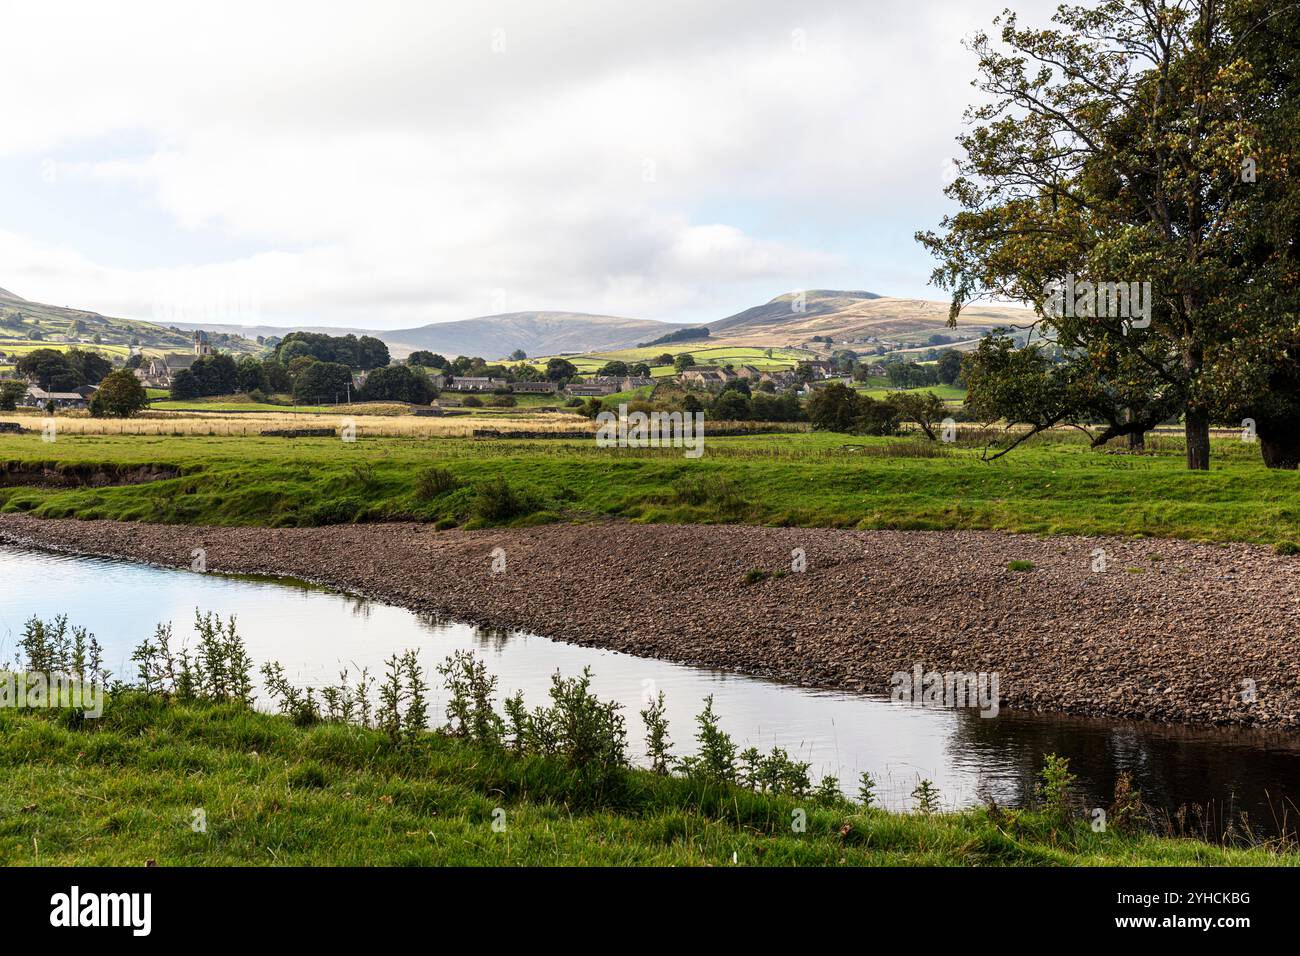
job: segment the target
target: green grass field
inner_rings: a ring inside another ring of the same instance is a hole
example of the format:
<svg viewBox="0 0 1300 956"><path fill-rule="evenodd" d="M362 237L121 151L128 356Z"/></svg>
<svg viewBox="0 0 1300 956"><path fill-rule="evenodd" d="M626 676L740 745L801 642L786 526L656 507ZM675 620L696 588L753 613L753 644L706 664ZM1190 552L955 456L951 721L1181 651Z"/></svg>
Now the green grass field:
<svg viewBox="0 0 1300 956"><path fill-rule="evenodd" d="M946 402L959 403L964 401L968 391L962 386L940 384L931 386L925 386L912 389L895 389L885 385L877 385L873 382L854 387L860 392L876 399L884 399L890 392L899 391L907 391L920 393L931 392Z"/></svg>
<svg viewBox="0 0 1300 956"><path fill-rule="evenodd" d="M899 814L759 793L742 788L628 770L600 801L575 800L575 773L552 759L481 751L465 741L430 733L410 744L394 746L382 732L334 723L301 728L287 719L232 704L172 703L138 694L121 694L97 720L73 720L68 712L0 710L0 863L18 865L371 865L1275 865L1295 858L1263 849L1227 849L1192 840L1093 832L1083 821L1061 828L1035 812L1006 811L994 818L983 809L951 814ZM794 833L795 810L806 813L806 831Z"/></svg>
<svg viewBox="0 0 1300 956"><path fill-rule="evenodd" d="M112 518L159 522L288 525L403 519L475 524L476 487L501 475L529 500L516 522L613 518L650 522L743 522L766 525L918 529L971 528L1037 533L1110 534L1271 543L1300 538L1300 486L1295 473L1264 468L1256 445L1216 438L1212 471L1187 473L1179 437L1150 436L1151 454L1139 456L1092 451L1075 433L1060 432L1034 440L996 463L979 460L979 448L929 443L916 436L873 440L826 433L707 438L703 458L689 461L676 449L604 449L587 440L495 440L456 438L367 438L362 428L356 441L246 437L64 436L47 445L38 434L0 435L0 461L167 464L184 469L185 477L141 485L72 489L0 487L0 510L52 517ZM449 470L459 487L422 499L418 477L433 465ZM682 495L682 482L703 478L707 495Z"/></svg>

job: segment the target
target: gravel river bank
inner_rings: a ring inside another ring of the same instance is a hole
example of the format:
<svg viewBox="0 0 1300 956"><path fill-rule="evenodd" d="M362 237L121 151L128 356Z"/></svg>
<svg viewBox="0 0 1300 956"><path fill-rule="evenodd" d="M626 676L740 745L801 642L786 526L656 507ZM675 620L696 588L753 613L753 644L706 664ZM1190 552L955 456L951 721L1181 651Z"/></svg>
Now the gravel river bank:
<svg viewBox="0 0 1300 956"><path fill-rule="evenodd" d="M1182 541L1020 536L989 532L909 532L606 523L472 531L441 531L419 524L346 525L304 529L228 528L42 519L1 515L0 541L188 568L200 548L208 571L296 576L407 608L492 627L521 629L575 643L825 687L887 694L891 675L920 663L926 670L998 673L1003 707L1099 717L1292 727L1300 723L1300 560L1251 545L1209 545ZM1028 570L1010 571L1011 562L1030 562Z"/></svg>

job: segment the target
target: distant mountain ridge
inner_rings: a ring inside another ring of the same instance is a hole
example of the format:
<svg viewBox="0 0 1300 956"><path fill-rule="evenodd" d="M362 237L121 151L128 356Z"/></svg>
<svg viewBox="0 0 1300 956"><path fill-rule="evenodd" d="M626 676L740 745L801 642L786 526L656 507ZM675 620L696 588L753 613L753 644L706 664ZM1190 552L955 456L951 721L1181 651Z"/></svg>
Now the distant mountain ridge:
<svg viewBox="0 0 1300 956"><path fill-rule="evenodd" d="M374 333L396 350L426 349L444 354L504 358L519 348L531 356L600 351L626 347L679 327L676 323L583 313L552 311L505 313L419 327Z"/></svg>
<svg viewBox="0 0 1300 956"><path fill-rule="evenodd" d="M530 357L612 351L630 348L688 328L708 328L710 345L782 346L832 342L853 347L878 341L920 345L935 334L970 343L991 328L1027 323L1033 316L1026 309L978 305L964 309L956 331L947 328L947 302L887 297L870 291L817 289L788 293L710 323L678 323L566 311L533 311L513 312L395 330L307 326L242 325L227 323L178 322L162 323L104 317L96 313L34 303L0 288L0 327L5 322L21 337L24 328L17 321L56 334L80 319L87 331L99 334L105 344L125 343L135 336L146 347L185 348L192 330L204 330L219 337L232 336L225 347L254 352L256 337L284 336L294 331L377 336L398 360L416 350L500 360L521 349ZM686 343L666 343L667 350L684 350Z"/></svg>
<svg viewBox="0 0 1300 956"><path fill-rule="evenodd" d="M742 345L775 346L805 344L815 339L853 346L880 340L919 344L930 335L939 335L968 342L995 328L1026 323L1032 319L1031 311L1010 306L974 305L963 310L955 330L948 327L949 302L889 297L865 291L807 290L800 293L787 293L762 304L708 324L712 345Z"/></svg>

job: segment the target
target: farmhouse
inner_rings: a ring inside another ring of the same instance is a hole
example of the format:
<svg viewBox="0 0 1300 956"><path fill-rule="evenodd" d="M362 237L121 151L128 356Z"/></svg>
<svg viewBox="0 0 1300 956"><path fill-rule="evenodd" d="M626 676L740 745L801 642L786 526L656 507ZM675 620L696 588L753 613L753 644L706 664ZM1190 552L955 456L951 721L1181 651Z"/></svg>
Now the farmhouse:
<svg viewBox="0 0 1300 956"><path fill-rule="evenodd" d="M736 380L740 377L734 372L727 368L708 366L699 366L686 369L680 374L679 379L682 384L694 387L719 390L728 383Z"/></svg>
<svg viewBox="0 0 1300 956"><path fill-rule="evenodd" d="M543 381L536 382L518 382L512 383L511 387L513 392L521 394L553 394L558 391L558 387L555 382Z"/></svg>
<svg viewBox="0 0 1300 956"><path fill-rule="evenodd" d="M788 371L764 372L759 376L759 383L770 383L780 389L792 388L798 384L798 379L793 373Z"/></svg>
<svg viewBox="0 0 1300 956"><path fill-rule="evenodd" d="M47 391L37 386L30 386L25 397L25 404L34 407L46 407L52 402L56 408L84 408L87 404L87 397L78 391L64 392L53 392Z"/></svg>
<svg viewBox="0 0 1300 956"><path fill-rule="evenodd" d="M574 382L567 386L565 390L567 394L574 397L601 396L613 394L620 389L616 382L608 380L602 381L593 380L586 382Z"/></svg>
<svg viewBox="0 0 1300 956"><path fill-rule="evenodd" d="M509 384L506 379L493 377L455 376L451 383L445 386L446 390L465 392L482 392L508 388Z"/></svg>

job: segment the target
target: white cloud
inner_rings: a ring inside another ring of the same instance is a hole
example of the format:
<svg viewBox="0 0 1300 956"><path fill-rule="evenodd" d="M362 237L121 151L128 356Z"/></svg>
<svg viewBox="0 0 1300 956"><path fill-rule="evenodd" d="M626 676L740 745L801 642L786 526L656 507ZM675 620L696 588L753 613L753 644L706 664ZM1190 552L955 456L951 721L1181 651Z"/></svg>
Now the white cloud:
<svg viewBox="0 0 1300 956"><path fill-rule="evenodd" d="M0 283L18 294L120 314L149 315L168 289L210 288L210 298L257 303L261 321L393 327L482 315L504 300L517 309L567 309L661 318L717 317L750 305L752 291L867 283L851 235L881 217L935 207L941 164L950 154L972 67L958 40L993 16L1001 2L778 2L538 3L173 3L43 3L0 6L8 80L0 89L0 157L50 157L59 177L152 196L180 232L246 243L250 253L164 269L143 257L126 267L104 268L88 253L37 242L31 224L0 217ZM133 156L82 154L123 134L148 145ZM922 282L929 265L911 252L915 276ZM171 234L150 238L165 249Z"/></svg>

